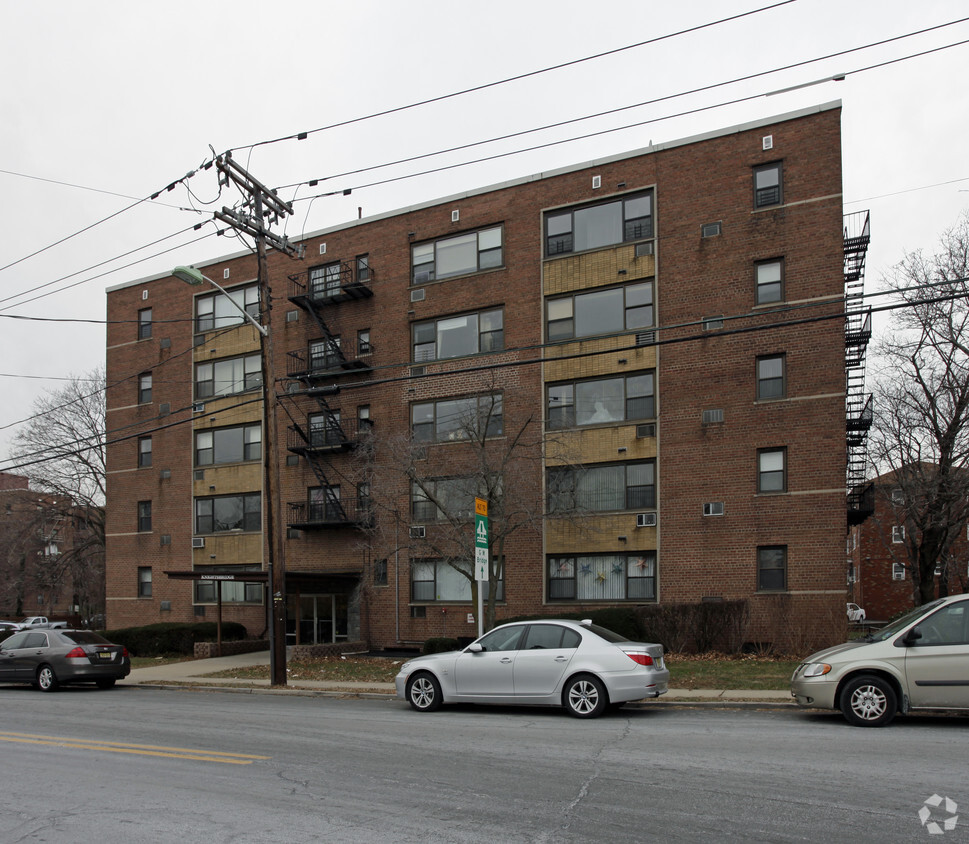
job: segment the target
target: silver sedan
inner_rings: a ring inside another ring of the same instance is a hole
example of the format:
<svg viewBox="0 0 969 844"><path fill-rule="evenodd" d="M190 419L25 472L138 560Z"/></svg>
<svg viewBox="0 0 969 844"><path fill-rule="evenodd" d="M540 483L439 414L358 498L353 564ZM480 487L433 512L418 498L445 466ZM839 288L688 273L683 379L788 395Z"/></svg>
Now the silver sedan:
<svg viewBox="0 0 969 844"><path fill-rule="evenodd" d="M618 634L587 621L545 620L501 625L461 650L418 657L403 664L395 680L397 696L408 701L413 708L423 712L436 710L443 703L457 702L561 706L578 718L596 717L608 707L616 708L626 702L666 694L669 680L662 645L629 641Z"/></svg>
<svg viewBox="0 0 969 844"><path fill-rule="evenodd" d="M98 634L86 630L46 629L21 631L0 642L0 683L28 683L46 692L56 691L61 685L79 683L93 683L105 690L130 673L130 658L126 648L109 642Z"/></svg>

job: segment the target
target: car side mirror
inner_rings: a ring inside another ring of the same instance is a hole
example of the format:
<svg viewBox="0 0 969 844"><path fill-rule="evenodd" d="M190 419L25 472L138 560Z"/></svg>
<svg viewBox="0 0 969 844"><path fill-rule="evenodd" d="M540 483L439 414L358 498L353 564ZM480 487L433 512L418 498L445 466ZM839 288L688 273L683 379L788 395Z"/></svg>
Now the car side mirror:
<svg viewBox="0 0 969 844"><path fill-rule="evenodd" d="M479 653L484 651L483 647L479 642L474 642L467 646L466 651L473 653Z"/></svg>
<svg viewBox="0 0 969 844"><path fill-rule="evenodd" d="M905 636L903 641L906 646L914 645L913 644L922 639L922 634L917 625L909 631Z"/></svg>

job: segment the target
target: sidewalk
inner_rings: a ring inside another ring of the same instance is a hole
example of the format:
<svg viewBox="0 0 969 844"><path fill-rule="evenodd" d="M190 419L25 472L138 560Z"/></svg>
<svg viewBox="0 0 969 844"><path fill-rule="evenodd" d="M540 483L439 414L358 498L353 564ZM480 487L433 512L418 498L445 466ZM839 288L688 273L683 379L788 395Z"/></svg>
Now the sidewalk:
<svg viewBox="0 0 969 844"><path fill-rule="evenodd" d="M337 696L376 697L393 697L395 693L394 683L371 683L299 680L285 687L271 687L268 679L260 680L206 677L205 675L237 668L270 664L268 651L199 660L193 660L134 669L121 684L177 688L225 688L254 693L293 694L325 694ZM656 700L645 701L642 705L648 706L664 704L685 705L775 706L793 707L794 703L788 690L719 690L713 689L691 690L671 688L667 694Z"/></svg>

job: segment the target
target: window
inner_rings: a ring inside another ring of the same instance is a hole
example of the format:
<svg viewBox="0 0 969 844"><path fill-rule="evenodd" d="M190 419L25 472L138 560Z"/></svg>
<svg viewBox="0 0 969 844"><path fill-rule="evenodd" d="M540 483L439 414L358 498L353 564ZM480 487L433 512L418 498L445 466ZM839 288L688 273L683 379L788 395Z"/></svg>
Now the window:
<svg viewBox="0 0 969 844"><path fill-rule="evenodd" d="M215 293L196 297L196 332L200 333L217 329L221 329L238 325L246 321L239 309L244 309L254 318L258 320L259 314L259 284L251 284L242 287L238 287L224 293Z"/></svg>
<svg viewBox="0 0 969 844"><path fill-rule="evenodd" d="M388 563L387 559L379 559L374 562L373 573L373 586L388 586Z"/></svg>
<svg viewBox="0 0 969 844"><path fill-rule="evenodd" d="M412 405L412 435L416 442L444 442L470 439L472 435L476 438L483 436L500 436L503 431L503 410L501 393L492 395L443 400Z"/></svg>
<svg viewBox="0 0 969 844"><path fill-rule="evenodd" d="M892 581L905 581L906 569L904 564L900 563L892 563Z"/></svg>
<svg viewBox="0 0 969 844"><path fill-rule="evenodd" d="M341 262L337 261L311 268L308 274L310 296L317 297L333 296L340 291L342 275Z"/></svg>
<svg viewBox="0 0 969 844"><path fill-rule="evenodd" d="M309 346L309 356L310 372L316 372L325 371L340 367L345 359L342 350L341 339L340 335L334 335L327 339L313 341Z"/></svg>
<svg viewBox="0 0 969 844"><path fill-rule="evenodd" d="M242 580L220 581L213 580L194 581L195 604L214 603L218 602L218 590L220 582L222 603L262 604L263 584L258 582L246 582ZM195 566L193 571L208 574L233 574L238 577L247 571L261 571L258 563L249 565L217 566Z"/></svg>
<svg viewBox="0 0 969 844"><path fill-rule="evenodd" d="M764 493L786 492L786 449L765 449L758 452L758 493Z"/></svg>
<svg viewBox="0 0 969 844"><path fill-rule="evenodd" d="M320 447L340 445L346 441L346 437L341 425L340 410L332 410L328 413L313 414L308 417L309 437L309 444L314 447Z"/></svg>
<svg viewBox="0 0 969 844"><path fill-rule="evenodd" d="M417 284L499 267L503 265L503 234L501 226L491 228L412 246L412 283Z"/></svg>
<svg viewBox="0 0 969 844"><path fill-rule="evenodd" d="M139 374L138 391L138 404L146 404L152 402L152 372Z"/></svg>
<svg viewBox="0 0 969 844"><path fill-rule="evenodd" d="M251 461L261 459L261 425L257 424L248 425L202 431L196 432L195 443L195 465L200 466Z"/></svg>
<svg viewBox="0 0 969 844"><path fill-rule="evenodd" d="M370 280L371 274L369 263L369 254L356 256L356 278L357 282L362 282Z"/></svg>
<svg viewBox="0 0 969 844"><path fill-rule="evenodd" d="M137 572L137 597L142 598L150 598L152 595L152 567L138 567Z"/></svg>
<svg viewBox="0 0 969 844"><path fill-rule="evenodd" d="M456 477L424 480L422 485L412 481L411 502L413 521L417 523L444 521L449 518L456 519L471 519L474 512L475 499L479 492L478 477Z"/></svg>
<svg viewBox="0 0 969 844"><path fill-rule="evenodd" d="M152 335L152 308L140 309L138 315L138 339L149 339Z"/></svg>
<svg viewBox="0 0 969 844"><path fill-rule="evenodd" d="M503 350L504 346L503 335L503 311L499 309L417 323L412 326L413 361L420 362Z"/></svg>
<svg viewBox="0 0 969 844"><path fill-rule="evenodd" d="M554 429L655 418L654 376L652 371L624 376L550 385L547 391L547 424L550 429Z"/></svg>
<svg viewBox="0 0 969 844"><path fill-rule="evenodd" d="M545 231L546 257L562 254L590 250L653 237L652 191L648 191L597 204L547 213L545 217Z"/></svg>
<svg viewBox="0 0 969 844"><path fill-rule="evenodd" d="M892 544L900 544L905 542L905 527L903 526L897 525L892 527Z"/></svg>
<svg viewBox="0 0 969 844"><path fill-rule="evenodd" d="M138 439L138 467L143 468L152 466L152 438L150 437L143 437Z"/></svg>
<svg viewBox="0 0 969 844"><path fill-rule="evenodd" d="M779 259L755 263L755 285L756 289L755 302L759 305L783 301L784 295L783 271L784 265L783 260Z"/></svg>
<svg viewBox="0 0 969 844"><path fill-rule="evenodd" d="M523 635L526 629L525 625L515 625L495 630L483 637L481 643L483 650L493 652L506 652L520 650L523 644Z"/></svg>
<svg viewBox="0 0 969 844"><path fill-rule="evenodd" d="M758 566L757 579L757 591L781 591L786 590L787 546L762 546L757 549L757 562Z"/></svg>
<svg viewBox="0 0 969 844"><path fill-rule="evenodd" d="M137 505L137 530L140 532L150 532L152 529L152 503L149 499L148 501L139 501Z"/></svg>
<svg viewBox="0 0 969 844"><path fill-rule="evenodd" d="M367 404L365 405L359 405L357 408L358 432L363 433L369 431L372 425L371 412L371 406Z"/></svg>
<svg viewBox="0 0 969 844"><path fill-rule="evenodd" d="M416 601L461 601L466 602L471 600L471 579L472 565L470 561L460 560L447 561L443 560L413 560L411 564L411 600ZM497 600L504 600L504 583L502 579L498 585Z"/></svg>
<svg viewBox="0 0 969 844"><path fill-rule="evenodd" d="M262 385L262 379L260 355L256 354L247 356L197 364L196 369L196 398L200 399L228 395L258 388Z"/></svg>
<svg viewBox="0 0 969 844"><path fill-rule="evenodd" d="M754 182L754 205L755 209L781 204L783 200L782 187L782 169L781 162L775 162L754 168L753 172Z"/></svg>
<svg viewBox="0 0 969 844"><path fill-rule="evenodd" d="M591 466L576 468L550 468L547 474L548 509L550 513L573 512L577 510L594 512L628 510L653 509L656 504L655 463L649 462Z"/></svg>
<svg viewBox="0 0 969 844"><path fill-rule="evenodd" d="M969 618L969 603L964 601L941 608L927 618L919 622L918 628L922 635L921 639L915 642L916 647L947 645L964 645L969 644L969 627L966 622Z"/></svg>
<svg viewBox="0 0 969 844"><path fill-rule="evenodd" d="M200 498L195 500L195 531L197 535L236 531L258 531L261 527L261 493L249 493L245 494Z"/></svg>
<svg viewBox="0 0 969 844"><path fill-rule="evenodd" d="M315 522L345 522L346 518L341 502L342 491L340 485L331 485L324 487L316 487L308 489L309 505L308 519Z"/></svg>
<svg viewBox="0 0 969 844"><path fill-rule="evenodd" d="M357 347L359 355L366 355L372 352L370 333L370 329L364 329L357 332Z"/></svg>
<svg viewBox="0 0 969 844"><path fill-rule="evenodd" d="M547 300L547 338L551 342L652 327L654 322L652 281L602 289Z"/></svg>
<svg viewBox="0 0 969 844"><path fill-rule="evenodd" d="M900 488L893 488L891 492L891 500L892 504L897 505L903 505L905 502L905 496L903 490Z"/></svg>
<svg viewBox="0 0 969 844"><path fill-rule="evenodd" d="M786 395L785 372L785 356L781 354L758 358L756 364L757 400L770 400L782 398Z"/></svg>
<svg viewBox="0 0 969 844"><path fill-rule="evenodd" d="M605 554L549 557L547 565L548 581L548 597L549 601L570 600L582 601L593 600L625 600L652 601L656 599L656 551L644 551L630 554Z"/></svg>
<svg viewBox="0 0 969 844"><path fill-rule="evenodd" d="M557 625L547 624L533 624L528 626L527 636L523 649L529 650L534 649L575 649L581 642L581 636L577 631Z"/></svg>

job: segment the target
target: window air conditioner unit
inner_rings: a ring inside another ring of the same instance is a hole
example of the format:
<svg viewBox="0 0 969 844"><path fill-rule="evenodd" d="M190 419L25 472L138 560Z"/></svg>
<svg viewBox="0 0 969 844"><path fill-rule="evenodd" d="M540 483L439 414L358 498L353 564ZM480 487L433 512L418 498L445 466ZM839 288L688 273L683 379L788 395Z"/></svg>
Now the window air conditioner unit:
<svg viewBox="0 0 969 844"><path fill-rule="evenodd" d="M192 548L205 548L205 537L193 537L192 542Z"/></svg>
<svg viewBox="0 0 969 844"><path fill-rule="evenodd" d="M636 438L648 438L656 436L656 423L645 423L636 425Z"/></svg>
<svg viewBox="0 0 969 844"><path fill-rule="evenodd" d="M654 244L652 240L647 242L636 244L635 251L635 257L644 257L654 255Z"/></svg>
<svg viewBox="0 0 969 844"><path fill-rule="evenodd" d="M425 530L425 526L421 525L410 526L409 532L410 538L420 539L421 538L425 538L426 533Z"/></svg>
<svg viewBox="0 0 969 844"><path fill-rule="evenodd" d="M411 290L410 295L410 300L412 303L417 302L424 301L426 296L426 291L422 288ZM427 275L425 273L421 275Z"/></svg>
<svg viewBox="0 0 969 844"><path fill-rule="evenodd" d="M720 516L724 515L724 502L707 502L703 504L703 516Z"/></svg>
<svg viewBox="0 0 969 844"><path fill-rule="evenodd" d="M636 334L636 346L653 345L656 341L656 335L655 331L647 331L645 332L640 332Z"/></svg>
<svg viewBox="0 0 969 844"><path fill-rule="evenodd" d="M431 275L430 271L422 271L414 274L414 284L417 285L426 283L431 280Z"/></svg>
<svg viewBox="0 0 969 844"><path fill-rule="evenodd" d="M901 581L905 579L905 572L904 568L893 568L892 577L892 581Z"/></svg>
<svg viewBox="0 0 969 844"><path fill-rule="evenodd" d="M637 515L637 528L648 527L655 527L657 524L657 513L641 513Z"/></svg>

